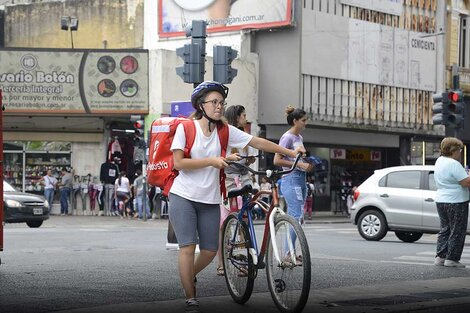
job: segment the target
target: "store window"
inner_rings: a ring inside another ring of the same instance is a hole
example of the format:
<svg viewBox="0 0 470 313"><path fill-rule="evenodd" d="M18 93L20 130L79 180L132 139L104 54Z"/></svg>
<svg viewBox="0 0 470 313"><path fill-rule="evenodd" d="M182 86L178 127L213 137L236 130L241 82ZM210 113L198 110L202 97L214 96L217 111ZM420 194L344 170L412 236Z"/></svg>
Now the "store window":
<svg viewBox="0 0 470 313"><path fill-rule="evenodd" d="M43 187L39 182L40 178L45 175L48 169L52 170L54 176L59 177L60 171L63 167L71 169L71 142L30 141L25 142L5 142L3 146L4 150L4 172L5 180L10 183L19 190L39 194L43 194Z"/></svg>
<svg viewBox="0 0 470 313"><path fill-rule="evenodd" d="M470 17L466 16L461 16L460 34L459 47L459 66L462 67L470 67Z"/></svg>
<svg viewBox="0 0 470 313"><path fill-rule="evenodd" d="M434 165L435 162L440 155L440 143L438 142L413 141L411 144L411 165Z"/></svg>

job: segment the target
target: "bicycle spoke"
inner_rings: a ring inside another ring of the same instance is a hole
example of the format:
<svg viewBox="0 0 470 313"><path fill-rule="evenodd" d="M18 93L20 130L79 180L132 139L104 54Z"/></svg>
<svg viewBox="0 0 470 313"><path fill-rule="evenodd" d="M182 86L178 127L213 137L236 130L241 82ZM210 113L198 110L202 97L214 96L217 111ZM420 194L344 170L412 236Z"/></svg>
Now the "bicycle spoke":
<svg viewBox="0 0 470 313"><path fill-rule="evenodd" d="M249 251L250 245L248 229L245 223L239 221L235 215L231 215L225 220L223 231L222 249L226 283L230 293L235 302L240 303L245 303L250 297L252 292L254 281L254 268Z"/></svg>
<svg viewBox="0 0 470 313"><path fill-rule="evenodd" d="M307 300L310 288L310 257L306 240L302 230L297 221L287 216L282 216L275 222L275 238L273 238L277 246L277 249L280 260L276 259L272 242L269 243L267 253L267 268L268 284L273 299L280 310L284 312L300 312L303 308Z"/></svg>

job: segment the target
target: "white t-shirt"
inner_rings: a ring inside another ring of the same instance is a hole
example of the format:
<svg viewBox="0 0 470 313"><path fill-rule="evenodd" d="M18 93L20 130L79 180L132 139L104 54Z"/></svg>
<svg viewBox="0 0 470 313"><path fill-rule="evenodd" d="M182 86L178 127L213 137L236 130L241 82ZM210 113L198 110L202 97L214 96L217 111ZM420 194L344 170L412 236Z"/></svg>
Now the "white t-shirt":
<svg viewBox="0 0 470 313"><path fill-rule="evenodd" d="M130 183L128 178L124 176L122 177L121 178L121 184L119 184L119 178L116 179L115 183L115 187L117 192L121 192L130 193Z"/></svg>
<svg viewBox="0 0 470 313"><path fill-rule="evenodd" d="M217 204L221 203L221 193L219 183L219 169L211 166L194 170L181 170L175 179L171 188L170 192L186 199L202 203ZM221 156L221 147L217 129L214 130L209 137L205 136L200 126L198 121L194 121L196 128L196 133L195 140L190 153L192 159L198 159ZM250 142L253 136L242 131L230 125L229 126L229 135L228 146L242 149ZM171 147L171 151L178 150L183 150L186 143L186 139L183 125L178 125Z"/></svg>

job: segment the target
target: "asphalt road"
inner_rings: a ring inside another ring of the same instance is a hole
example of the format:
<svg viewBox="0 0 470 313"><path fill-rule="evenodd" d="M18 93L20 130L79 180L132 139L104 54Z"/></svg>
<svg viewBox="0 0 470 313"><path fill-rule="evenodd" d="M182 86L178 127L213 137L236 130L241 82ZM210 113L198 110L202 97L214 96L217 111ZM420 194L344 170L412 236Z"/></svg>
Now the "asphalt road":
<svg viewBox="0 0 470 313"><path fill-rule="evenodd" d="M0 252L2 263L0 267L0 313L19 312L54 312L58 311L79 312L173 312L182 309L183 297L176 266L177 250L166 250L167 236L167 221L140 221L106 217L64 217L54 216L39 229L31 229L24 225L5 224L5 241L4 252ZM304 227L308 239L312 258L312 283L310 297L305 312L354 312L408 310L426 307L431 310L437 310L432 304L444 304L453 305L470 302L470 269L452 269L433 266L435 235L426 235L416 243L408 244L399 241L392 233L379 242L367 242L360 237L352 224L309 224ZM198 276L198 294L201 299L201 308L206 303L207 312L220 312L220 306L226 312L272 312L275 308L269 296L264 270L259 273L252 298L246 306L235 305L228 295L224 279L215 275L216 264L212 264ZM462 262L470 264L470 246L466 245Z"/></svg>

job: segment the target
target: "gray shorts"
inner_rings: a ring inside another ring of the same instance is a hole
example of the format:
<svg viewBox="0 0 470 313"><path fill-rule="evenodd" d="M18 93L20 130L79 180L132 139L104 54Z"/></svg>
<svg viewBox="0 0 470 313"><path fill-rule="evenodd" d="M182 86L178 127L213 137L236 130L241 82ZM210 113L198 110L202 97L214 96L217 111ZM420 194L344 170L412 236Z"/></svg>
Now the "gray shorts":
<svg viewBox="0 0 470 313"><path fill-rule="evenodd" d="M208 204L196 202L186 199L174 194L170 193L169 198L169 218L175 232L179 246L182 247L198 243L198 237L200 250L218 251L219 236L220 208L220 204Z"/></svg>

